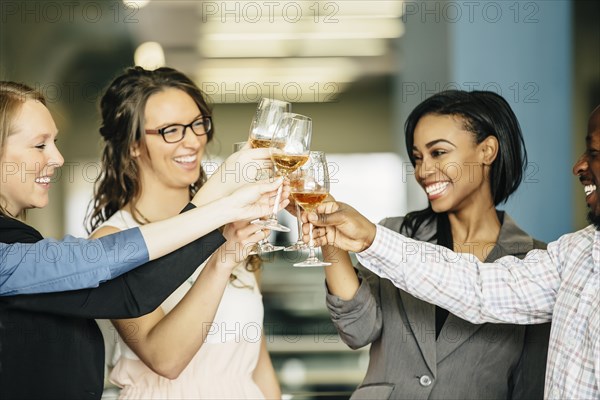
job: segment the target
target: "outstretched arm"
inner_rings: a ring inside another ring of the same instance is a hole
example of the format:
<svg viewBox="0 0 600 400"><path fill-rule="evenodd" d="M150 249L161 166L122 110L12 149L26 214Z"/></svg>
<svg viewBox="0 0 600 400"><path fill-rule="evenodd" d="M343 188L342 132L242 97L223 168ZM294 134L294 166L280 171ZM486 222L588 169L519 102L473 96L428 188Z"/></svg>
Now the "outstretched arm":
<svg viewBox="0 0 600 400"><path fill-rule="evenodd" d="M269 212L271 205L269 198L280 183L275 181L246 185L220 201L213 201L200 209L192 210L188 213L166 220L121 232L99 239L88 240L66 236L63 240L44 239L34 230L19 221L0 217L0 229L3 233L2 242L7 241L3 234L14 236L16 231L21 237L16 239L21 243L0 243L0 295L11 295L66 291L97 287L101 283L119 276L144 263L157 259L227 223L232 222L238 219L259 217Z"/></svg>
<svg viewBox="0 0 600 400"><path fill-rule="evenodd" d="M16 296L5 296L2 300L5 305L10 308L68 316L84 318L125 318L143 315L154 310L178 287L194 272L198 265L217 249L224 241L223 236L216 230L174 252L150 262L123 275L103 283L95 288L52 293L47 293Z"/></svg>
<svg viewBox="0 0 600 400"><path fill-rule="evenodd" d="M266 180L255 183L246 183L224 198L207 203L185 214L181 214L165 220L140 227L141 232L148 247L150 259L158 258L188 243L194 238L199 237L208 232L228 223L241 220L258 218L268 214L273 204L276 191L283 181L279 178L270 182ZM289 194L289 189L282 198L286 199ZM197 193L192 203L200 197ZM283 200L283 206L287 205L287 200Z"/></svg>
<svg viewBox="0 0 600 400"><path fill-rule="evenodd" d="M328 214L322 211L320 215L313 214L310 221L325 225L320 230L325 237L325 242L321 241L323 256L331 265L324 268L325 272L327 289L326 303L333 323L344 342L353 349L360 348L371 343L379 337L381 332L381 314L376 296L379 291L379 278L371 274L363 274L362 283L358 277L347 250L354 250L370 244L369 229L376 226L350 207L342 203L337 203L331 196L321 206L321 210L325 210ZM306 223L307 217L306 213L303 217Z"/></svg>
<svg viewBox="0 0 600 400"><path fill-rule="evenodd" d="M12 295L64 291L95 287L101 283L119 276L148 261L148 252L140 230L136 228L121 232L113 237L90 241L69 236L59 240L34 238L35 243L0 243L0 295Z"/></svg>
<svg viewBox="0 0 600 400"><path fill-rule="evenodd" d="M333 232L337 227L330 222L334 215L324 213L318 216L316 214L312 215L312 219L319 218L323 221L327 220L330 225L325 228L331 230L325 239L334 238L321 244L321 248L325 261L332 264L324 269L328 292L337 297L343 301L347 301L353 298L360 285L357 275L347 250L339 245L340 239L334 245L335 235ZM329 194L322 206L328 211L331 211L338 208L341 203L336 203L334 198ZM300 218L296 213L296 206L293 202L289 205L287 211L296 218ZM308 225L302 227L305 234L303 240L309 241L308 230ZM306 213L300 215L304 222L308 221Z"/></svg>
<svg viewBox="0 0 600 400"><path fill-rule="evenodd" d="M357 255L363 265L380 276L388 278L398 287L428 302L436 304L465 319L475 323L493 322L500 323L532 324L550 321L561 279L559 271L560 267L556 250L558 242L551 243L546 250L533 250L522 260L512 256L503 257L492 263L482 263L474 255L463 253L455 253L443 247L410 239L378 225L376 238L370 247Z"/></svg>
<svg viewBox="0 0 600 400"><path fill-rule="evenodd" d="M146 315L138 318L116 320L112 321L125 342L149 368L158 374L169 379L176 379L187 366L203 344L210 329L225 289L230 279L232 270L240 263L253 244L266 237L267 233L246 222L241 222L227 228L226 236L231 238L213 254L190 289L167 315L161 307Z"/></svg>
<svg viewBox="0 0 600 400"><path fill-rule="evenodd" d="M138 317L154 310L183 282L194 272L197 267L225 241L219 231L213 231L179 250L157 259L122 276L104 283L96 288L66 292L6 297L5 302L16 308L76 317L109 319ZM271 208L271 199L275 194L278 181L264 187L256 186L243 187L234 193L216 209L209 206L196 210L192 210L171 219L143 226L141 230L157 240L190 241L193 237L185 237L187 233L193 235L202 230L211 228L209 221L216 221L222 217L224 222L229 218L252 218L267 214ZM151 227L177 219L182 223L165 231ZM219 213L229 207L238 210ZM282 206L287 205L287 200L283 200ZM154 251L155 258L161 253ZM184 225L190 228L186 232ZM265 189L269 192L261 194Z"/></svg>
<svg viewBox="0 0 600 400"><path fill-rule="evenodd" d="M474 255L455 253L443 247L410 239L376 224L373 236L373 224L349 206L339 203L333 205L322 204L317 210L320 216L310 215L312 223L317 226L315 233L317 245L330 244L358 252L357 256L363 266L380 276L389 279L398 287L425 301L436 304L473 323L498 322L525 324L548 322L551 318L557 293L561 282L560 271L562 267L560 256L565 250L560 251L561 241L552 243L548 247L548 251L538 250L531 251L523 260L510 256L504 257L493 263L480 263Z"/></svg>
<svg viewBox="0 0 600 400"><path fill-rule="evenodd" d="M0 246L0 295L13 295L76 290L96 287L101 283L119 276L144 263L157 259L189 243L194 239L204 235L224 224L243 218L261 217L270 210L269 194L278 187L279 181L256 184L249 184L236 191L233 195L190 212L170 219L125 231L99 239L89 240L67 236L63 240L43 239L36 231L19 221L4 217L0 217L0 231L2 235ZM168 236L163 233L170 232Z"/></svg>
<svg viewBox="0 0 600 400"><path fill-rule="evenodd" d="M377 226L353 208L346 204L341 202L327 202L321 204L317 209L317 213L303 213L303 219L304 223L310 221L316 228L314 234L315 246L320 246L331 245L343 250L357 253L364 250L370 246L375 237L376 227ZM308 241L308 225L303 225L304 240Z"/></svg>
<svg viewBox="0 0 600 400"><path fill-rule="evenodd" d="M230 155L217 169L200 189L192 201L195 205L199 207L222 197L229 195L234 191L246 184L255 182L261 169L266 169L270 170L272 166L272 162L269 148L263 148L261 149L243 149Z"/></svg>

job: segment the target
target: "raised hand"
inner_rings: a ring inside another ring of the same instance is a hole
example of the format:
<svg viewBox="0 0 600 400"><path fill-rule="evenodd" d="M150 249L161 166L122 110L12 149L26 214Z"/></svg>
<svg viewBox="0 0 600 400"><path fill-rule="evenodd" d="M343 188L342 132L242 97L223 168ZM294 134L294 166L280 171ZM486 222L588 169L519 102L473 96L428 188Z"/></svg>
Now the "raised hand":
<svg viewBox="0 0 600 400"><path fill-rule="evenodd" d="M231 154L224 162L211 176L194 197L192 201L196 206L200 206L229 195L236 190L249 183L253 183L260 174L261 171L271 170L273 164L270 155L269 149L253 149L247 148Z"/></svg>
<svg viewBox="0 0 600 400"><path fill-rule="evenodd" d="M279 186L283 185L282 193L279 202L279 207L286 207L289 202L288 198L290 193L289 183L284 183L282 178L273 179L268 178L254 183L248 183L236 190L224 199L229 209L234 213L234 217L233 221L244 220L250 220L268 215L271 211L275 203Z"/></svg>
<svg viewBox="0 0 600 400"><path fill-rule="evenodd" d="M222 246L223 248L219 255L219 261L222 261L223 265L232 269L254 252L255 247L258 242L268 237L270 231L267 229L261 229L247 221L240 221L227 224L224 228L223 235L228 241Z"/></svg>
<svg viewBox="0 0 600 400"><path fill-rule="evenodd" d="M303 214L303 239L306 243L309 239L309 221L314 225L313 238L316 246L320 246L331 245L347 251L360 252L368 248L372 243L375 237L376 231L376 225L371 222L365 217L349 205L341 202L324 202L313 212Z"/></svg>

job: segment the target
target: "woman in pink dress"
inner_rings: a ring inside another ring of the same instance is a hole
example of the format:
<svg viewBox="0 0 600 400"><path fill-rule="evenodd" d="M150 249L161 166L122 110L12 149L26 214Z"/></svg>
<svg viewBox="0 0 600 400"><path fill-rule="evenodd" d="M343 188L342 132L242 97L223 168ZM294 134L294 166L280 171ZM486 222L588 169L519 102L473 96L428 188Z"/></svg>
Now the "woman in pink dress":
<svg viewBox="0 0 600 400"><path fill-rule="evenodd" d="M248 253L248 238L256 233L257 227L245 221L225 227L224 235L229 240L155 311L140 318L111 321L119 334L110 381L121 388L120 398L260 399L281 397L280 388L264 341L263 328L263 304L256 276L259 260L243 256ZM200 89L182 73L167 67L150 71L135 66L113 81L101 100L102 124L100 132L104 140L103 171L96 185L94 205L90 220L94 238L176 215L207 178L200 164L206 144L212 139L214 132L211 111Z"/></svg>

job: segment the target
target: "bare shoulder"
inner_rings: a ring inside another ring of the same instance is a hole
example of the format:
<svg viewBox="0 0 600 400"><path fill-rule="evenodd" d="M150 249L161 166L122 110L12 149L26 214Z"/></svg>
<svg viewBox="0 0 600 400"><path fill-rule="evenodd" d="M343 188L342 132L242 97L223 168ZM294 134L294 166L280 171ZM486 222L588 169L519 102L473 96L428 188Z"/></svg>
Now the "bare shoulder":
<svg viewBox="0 0 600 400"><path fill-rule="evenodd" d="M91 239L95 239L112 234L122 231L119 228L111 226L105 226L101 228L100 228L91 234L90 237Z"/></svg>

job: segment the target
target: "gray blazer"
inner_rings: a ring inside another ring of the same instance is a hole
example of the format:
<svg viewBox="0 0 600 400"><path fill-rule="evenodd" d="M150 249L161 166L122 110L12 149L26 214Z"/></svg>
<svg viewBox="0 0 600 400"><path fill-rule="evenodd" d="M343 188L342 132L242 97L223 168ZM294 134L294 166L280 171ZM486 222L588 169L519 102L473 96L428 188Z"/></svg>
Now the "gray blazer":
<svg viewBox="0 0 600 400"><path fill-rule="evenodd" d="M436 341L435 306L422 301L395 287L389 280L378 277L358 264L361 286L352 300L346 301L327 293L327 305L332 319L343 341L354 350L371 343L369 367L363 382L353 394L352 399L538 399L542 400L550 324L524 326L505 324L492 324L474 325L450 313ZM502 225L497 244L485 260L490 262L508 254L523 258L528 251L535 248L545 248L544 244L535 240L519 228L509 216L499 212ZM436 221L420 228L414 238L427 240L436 232ZM383 225L399 233L403 217L382 220Z"/></svg>

